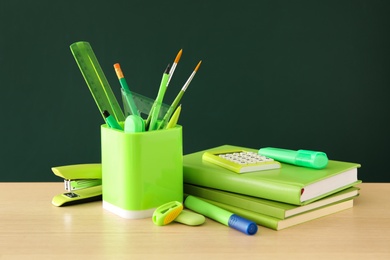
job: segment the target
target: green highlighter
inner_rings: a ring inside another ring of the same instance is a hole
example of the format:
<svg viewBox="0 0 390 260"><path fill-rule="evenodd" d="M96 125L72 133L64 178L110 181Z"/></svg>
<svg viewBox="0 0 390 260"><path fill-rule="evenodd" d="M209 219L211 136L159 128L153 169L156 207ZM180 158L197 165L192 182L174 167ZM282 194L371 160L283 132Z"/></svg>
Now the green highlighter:
<svg viewBox="0 0 390 260"><path fill-rule="evenodd" d="M307 150L292 150L276 148L270 147L265 148L261 148L258 152L258 154L274 159L274 160L299 166L307 167L317 169L321 169L326 167L328 163L328 159L327 155L323 152Z"/></svg>

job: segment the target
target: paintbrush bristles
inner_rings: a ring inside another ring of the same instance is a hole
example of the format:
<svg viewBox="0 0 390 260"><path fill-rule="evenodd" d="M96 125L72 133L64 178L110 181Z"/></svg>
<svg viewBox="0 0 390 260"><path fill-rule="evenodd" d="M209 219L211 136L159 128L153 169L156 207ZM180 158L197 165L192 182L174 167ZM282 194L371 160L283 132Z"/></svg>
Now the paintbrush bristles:
<svg viewBox="0 0 390 260"><path fill-rule="evenodd" d="M176 62L176 65L179 61L181 57L182 53L182 48L178 53L174 61L175 64Z"/></svg>
<svg viewBox="0 0 390 260"><path fill-rule="evenodd" d="M200 61L199 62L195 68L194 71L197 72L202 62L202 60Z"/></svg>

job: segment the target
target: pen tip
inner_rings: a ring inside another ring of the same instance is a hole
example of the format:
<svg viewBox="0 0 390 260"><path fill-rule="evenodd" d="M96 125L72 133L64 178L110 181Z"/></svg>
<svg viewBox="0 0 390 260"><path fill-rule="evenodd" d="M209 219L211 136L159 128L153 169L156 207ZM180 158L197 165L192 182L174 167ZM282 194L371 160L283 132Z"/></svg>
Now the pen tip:
<svg viewBox="0 0 390 260"><path fill-rule="evenodd" d="M169 74L170 68L170 64L168 64L166 68L164 73Z"/></svg>
<svg viewBox="0 0 390 260"><path fill-rule="evenodd" d="M104 110L103 113L104 117L106 118L110 116L110 113L106 110Z"/></svg>
<svg viewBox="0 0 390 260"><path fill-rule="evenodd" d="M194 70L195 72L198 71L199 68L202 62L202 60L200 61L199 62L195 68Z"/></svg>

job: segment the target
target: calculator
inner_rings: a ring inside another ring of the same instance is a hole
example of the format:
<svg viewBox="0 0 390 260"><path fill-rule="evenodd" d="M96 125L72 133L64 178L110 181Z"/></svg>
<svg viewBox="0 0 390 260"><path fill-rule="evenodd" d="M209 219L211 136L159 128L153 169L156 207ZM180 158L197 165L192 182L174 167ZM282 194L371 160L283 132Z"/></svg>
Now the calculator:
<svg viewBox="0 0 390 260"><path fill-rule="evenodd" d="M265 170L281 168L281 164L273 159L258 154L254 152L242 150L228 150L230 151L207 152L203 153L202 160L212 163L230 170L237 173L245 173L249 172Z"/></svg>

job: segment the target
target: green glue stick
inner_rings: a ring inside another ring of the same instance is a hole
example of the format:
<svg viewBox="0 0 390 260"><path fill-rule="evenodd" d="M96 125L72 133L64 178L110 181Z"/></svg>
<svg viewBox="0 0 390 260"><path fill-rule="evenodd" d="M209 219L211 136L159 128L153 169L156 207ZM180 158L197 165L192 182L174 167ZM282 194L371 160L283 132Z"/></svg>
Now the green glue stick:
<svg viewBox="0 0 390 260"><path fill-rule="evenodd" d="M307 167L317 169L321 169L326 167L328 163L327 155L323 152L307 150L296 150L298 151L292 150L276 148L268 147L266 148L261 148L258 152L258 154L274 159L274 160L299 166Z"/></svg>
<svg viewBox="0 0 390 260"><path fill-rule="evenodd" d="M254 235L258 229L257 224L251 221L230 212L226 210L204 201L193 196L189 196L184 200L185 207L196 212L212 219L225 225L235 229L244 233L248 235Z"/></svg>
<svg viewBox="0 0 390 260"><path fill-rule="evenodd" d="M106 110L104 110L103 113L105 119L107 124L110 128L118 129L119 130L123 130L123 129L115 119L114 117L110 115L110 113Z"/></svg>

